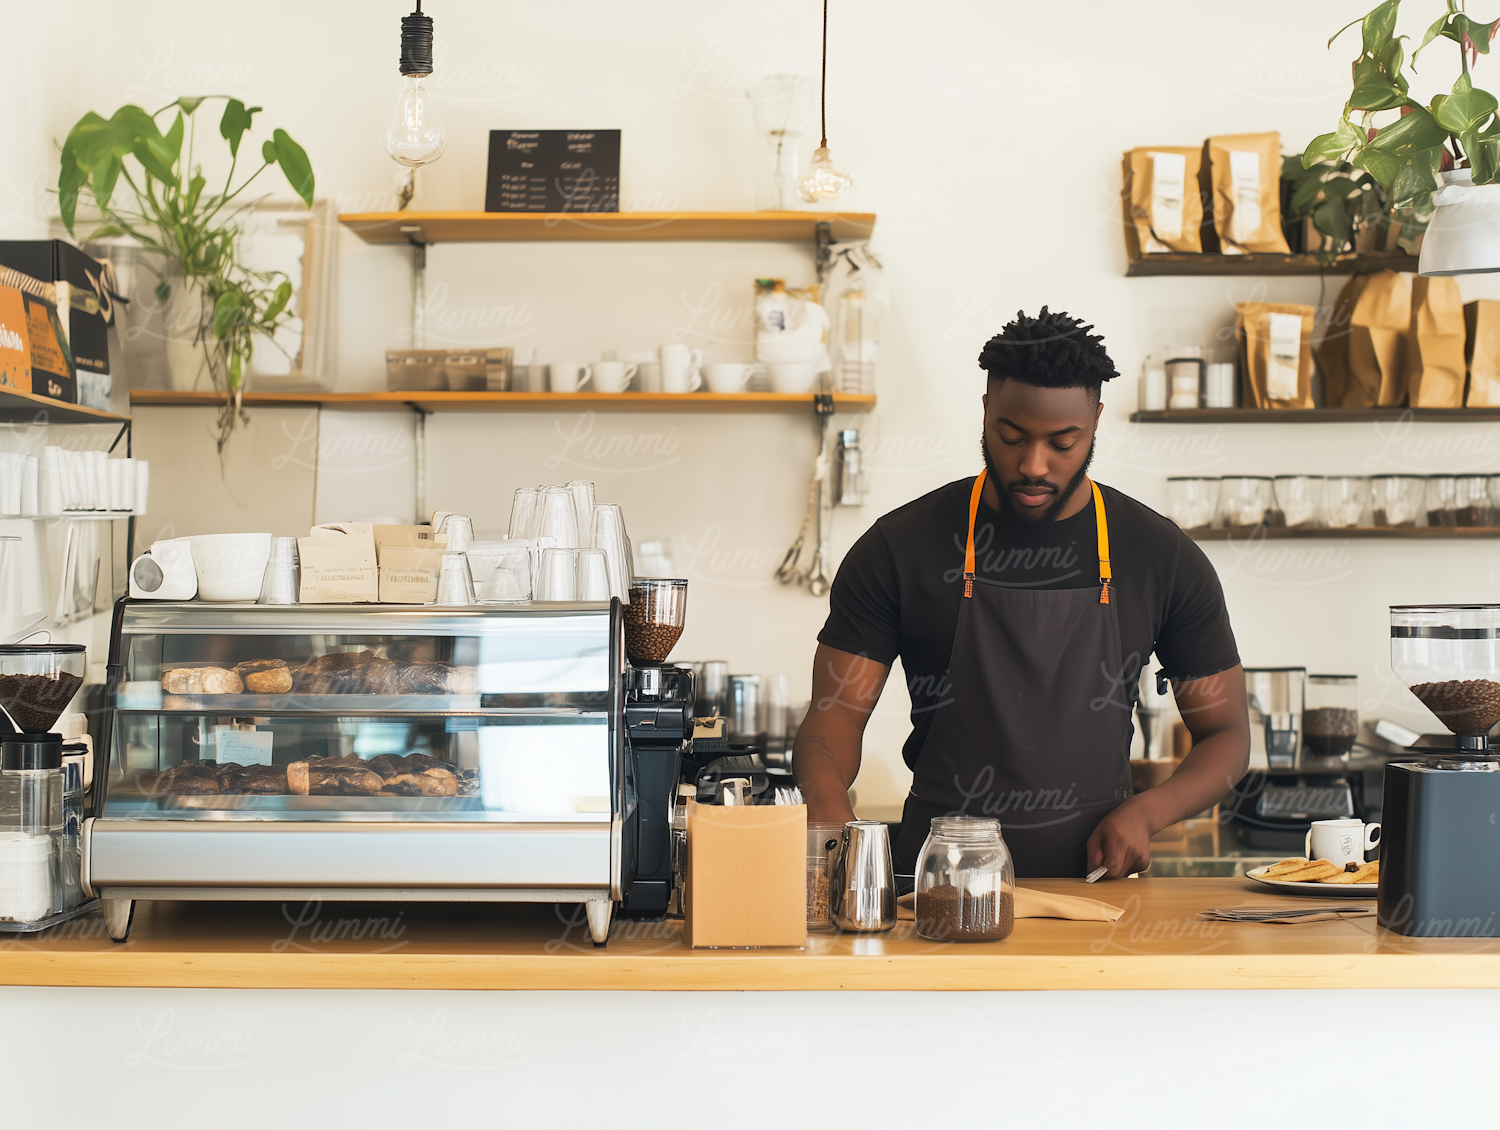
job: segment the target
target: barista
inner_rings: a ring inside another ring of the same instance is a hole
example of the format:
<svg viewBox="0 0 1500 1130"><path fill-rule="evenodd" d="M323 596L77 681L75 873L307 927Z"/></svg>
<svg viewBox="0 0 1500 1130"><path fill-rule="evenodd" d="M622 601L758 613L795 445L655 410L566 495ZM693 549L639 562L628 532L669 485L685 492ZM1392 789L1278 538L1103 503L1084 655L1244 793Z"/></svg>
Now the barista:
<svg viewBox="0 0 1500 1130"><path fill-rule="evenodd" d="M1249 732L1242 670L1218 577L1202 551L1171 522L1123 493L1089 479L1104 382L1118 375L1099 337L1077 319L1042 308L1037 318L1021 314L986 344L978 362L988 375L981 444L985 467L979 475L950 483L880 518L854 545L838 572L814 662L812 708L796 735L794 767L813 821L853 820L847 792L860 767L863 731L895 660L900 658L910 694L912 731L902 753L914 776L895 851L897 873L910 873L933 817L961 814L999 818L1019 876L1082 876L1102 864L1115 879L1147 868L1153 834L1220 801L1247 769ZM1193 739L1192 750L1166 783L1132 797L1128 758L1139 673L1155 652Z"/></svg>

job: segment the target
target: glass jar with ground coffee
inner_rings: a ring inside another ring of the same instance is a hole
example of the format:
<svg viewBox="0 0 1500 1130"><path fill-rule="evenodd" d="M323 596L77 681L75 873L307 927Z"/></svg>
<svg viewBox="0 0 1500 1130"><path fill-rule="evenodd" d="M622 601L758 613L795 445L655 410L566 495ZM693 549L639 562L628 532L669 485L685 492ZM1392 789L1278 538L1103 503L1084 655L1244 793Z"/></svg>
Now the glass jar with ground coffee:
<svg viewBox="0 0 1500 1130"><path fill-rule="evenodd" d="M934 817L916 865L915 903L916 933L924 939L963 942L998 941L1010 936L1014 923L1014 866L997 820L973 817Z"/></svg>
<svg viewBox="0 0 1500 1130"><path fill-rule="evenodd" d="M1455 527L1459 524L1458 519L1456 496L1456 481L1453 475L1428 475L1425 490L1427 521L1428 527Z"/></svg>
<svg viewBox="0 0 1500 1130"><path fill-rule="evenodd" d="M1303 717L1303 739L1304 761L1325 762L1346 761L1358 736L1359 727L1357 677L1353 675L1308 674L1306 684Z"/></svg>
<svg viewBox="0 0 1500 1130"><path fill-rule="evenodd" d="M1247 528L1271 523L1274 517L1272 513L1273 503L1272 481L1269 476L1223 476L1220 482L1220 491L1216 526L1231 528Z"/></svg>
<svg viewBox="0 0 1500 1130"><path fill-rule="evenodd" d="M1422 507L1425 484L1422 476L1383 474L1370 477L1373 525L1377 527L1411 527L1417 525L1417 516Z"/></svg>
<svg viewBox="0 0 1500 1130"><path fill-rule="evenodd" d="M1455 496L1456 524L1461 527L1486 527L1492 525L1489 493L1490 475L1465 475L1455 477Z"/></svg>
<svg viewBox="0 0 1500 1130"><path fill-rule="evenodd" d="M1328 476L1324 481L1322 524L1332 528L1352 528L1360 526L1370 494L1368 480L1363 476Z"/></svg>
<svg viewBox="0 0 1500 1130"><path fill-rule="evenodd" d="M1298 528L1311 528L1321 526L1324 507L1325 479L1320 475L1277 475L1273 481L1273 503L1272 520L1267 524Z"/></svg>

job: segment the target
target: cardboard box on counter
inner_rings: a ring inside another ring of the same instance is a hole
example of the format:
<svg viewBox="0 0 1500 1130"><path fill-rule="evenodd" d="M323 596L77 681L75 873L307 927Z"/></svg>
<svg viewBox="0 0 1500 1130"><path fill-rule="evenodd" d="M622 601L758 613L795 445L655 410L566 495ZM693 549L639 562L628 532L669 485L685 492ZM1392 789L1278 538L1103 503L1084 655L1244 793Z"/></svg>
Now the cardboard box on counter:
<svg viewBox="0 0 1500 1130"><path fill-rule="evenodd" d="M299 602L305 604L334 603L373 603L379 600L378 571L376 549L371 525L367 523L346 523L313 526L307 538L298 538L300 573Z"/></svg>
<svg viewBox="0 0 1500 1130"><path fill-rule="evenodd" d="M115 293L117 288L111 264L94 258L78 248L62 240L0 241L0 264L55 287L54 303L60 315L74 363L78 370L100 375L109 373L108 328L114 321L116 303L124 301Z"/></svg>
<svg viewBox="0 0 1500 1130"><path fill-rule="evenodd" d="M442 556L448 543L446 535L434 535L431 525L412 526L375 525L372 530L378 568L378 590L380 603L405 604L422 604L435 602Z"/></svg>
<svg viewBox="0 0 1500 1130"><path fill-rule="evenodd" d="M684 939L692 947L735 947L804 946L806 938L806 805L719 806L690 804L687 811L687 852Z"/></svg>
<svg viewBox="0 0 1500 1130"><path fill-rule="evenodd" d="M55 284L41 281L12 268L0 265L0 290L14 293L22 306L21 322L29 355L28 387L21 388L22 378L18 371L13 374L15 389L69 403L78 403L76 372L66 333L58 314L56 302L57 290ZM13 312L14 298L5 303ZM14 317L13 313L5 319L7 323Z"/></svg>

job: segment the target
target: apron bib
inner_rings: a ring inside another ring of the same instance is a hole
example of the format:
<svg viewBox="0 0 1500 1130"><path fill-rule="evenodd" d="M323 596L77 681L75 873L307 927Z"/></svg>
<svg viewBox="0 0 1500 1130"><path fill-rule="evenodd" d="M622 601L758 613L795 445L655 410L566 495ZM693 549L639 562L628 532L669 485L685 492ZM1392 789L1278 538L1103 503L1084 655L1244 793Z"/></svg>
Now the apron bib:
<svg viewBox="0 0 1500 1130"><path fill-rule="evenodd" d="M1112 586L1106 515L1099 487L1092 483L1101 586L1078 589L1016 589L975 581L974 528L986 473L980 472L971 494L962 601L948 667L949 702L940 706L917 759L895 854L897 872L911 873L932 818L951 814L998 818L1019 877L1070 877L1086 873L1086 842L1101 819L1130 796L1129 750L1135 665L1126 671Z"/></svg>

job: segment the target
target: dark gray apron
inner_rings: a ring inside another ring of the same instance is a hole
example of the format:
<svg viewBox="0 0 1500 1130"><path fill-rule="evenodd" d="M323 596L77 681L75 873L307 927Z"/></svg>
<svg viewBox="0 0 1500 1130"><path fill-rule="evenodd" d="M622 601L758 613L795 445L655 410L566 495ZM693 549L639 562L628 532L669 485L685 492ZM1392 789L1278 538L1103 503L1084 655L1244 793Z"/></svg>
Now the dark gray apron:
<svg viewBox="0 0 1500 1130"><path fill-rule="evenodd" d="M979 474L971 495L963 597L948 667L949 701L939 708L917 759L895 853L896 871L910 874L933 817L962 814L998 818L1019 877L1066 877L1086 874L1086 843L1099 821L1130 796L1129 747L1132 731L1132 695L1138 663L1125 670L1112 577L1103 497L1093 483L1101 586L1078 589L1014 589L974 579L974 526L985 475Z"/></svg>

